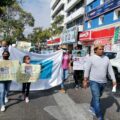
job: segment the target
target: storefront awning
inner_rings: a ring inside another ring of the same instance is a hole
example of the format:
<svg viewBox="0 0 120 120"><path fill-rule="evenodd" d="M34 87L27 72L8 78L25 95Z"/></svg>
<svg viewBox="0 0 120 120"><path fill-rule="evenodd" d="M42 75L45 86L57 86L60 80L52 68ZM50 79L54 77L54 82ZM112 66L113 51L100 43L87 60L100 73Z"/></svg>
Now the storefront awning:
<svg viewBox="0 0 120 120"><path fill-rule="evenodd" d="M47 45L52 45L50 46L57 45L61 44L61 39L59 38L54 38L56 39L47 40Z"/></svg>
<svg viewBox="0 0 120 120"><path fill-rule="evenodd" d="M84 44L90 44L94 43L95 40L95 43L97 39L97 43L98 42L102 44L107 44L109 40L111 40L113 38L115 30L115 27L111 27L113 28L104 29L95 31L87 31L80 33L79 34L79 40Z"/></svg>

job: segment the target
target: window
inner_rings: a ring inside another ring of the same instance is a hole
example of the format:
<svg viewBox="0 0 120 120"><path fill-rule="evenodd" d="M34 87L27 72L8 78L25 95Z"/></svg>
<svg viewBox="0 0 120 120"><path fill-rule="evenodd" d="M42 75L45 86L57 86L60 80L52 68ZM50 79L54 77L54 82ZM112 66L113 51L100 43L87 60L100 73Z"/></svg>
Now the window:
<svg viewBox="0 0 120 120"><path fill-rule="evenodd" d="M114 11L114 20L116 20L120 19L120 8Z"/></svg>
<svg viewBox="0 0 120 120"><path fill-rule="evenodd" d="M99 19L99 25L102 25L104 22L104 16L100 16Z"/></svg>
<svg viewBox="0 0 120 120"><path fill-rule="evenodd" d="M69 3L71 0L66 1Z"/></svg>
<svg viewBox="0 0 120 120"><path fill-rule="evenodd" d="M100 0L100 5L104 4L105 0Z"/></svg>
<svg viewBox="0 0 120 120"><path fill-rule="evenodd" d="M91 21L92 20L88 21L88 28L91 28Z"/></svg>
<svg viewBox="0 0 120 120"><path fill-rule="evenodd" d="M89 7L89 11L90 11L94 8L93 7L91 4Z"/></svg>

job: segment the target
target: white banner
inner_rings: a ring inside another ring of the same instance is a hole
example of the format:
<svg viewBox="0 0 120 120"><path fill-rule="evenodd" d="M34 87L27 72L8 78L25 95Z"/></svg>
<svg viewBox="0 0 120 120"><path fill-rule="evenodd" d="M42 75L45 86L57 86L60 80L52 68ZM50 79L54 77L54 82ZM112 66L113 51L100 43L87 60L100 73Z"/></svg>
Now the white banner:
<svg viewBox="0 0 120 120"><path fill-rule="evenodd" d="M41 65L41 72L39 78L39 80L31 85L31 90L42 90L51 88L61 84L62 82L62 67L61 69L62 57L63 53L62 50L60 50L56 52L49 54L44 54L46 55L41 54L41 55L39 54L27 52L23 52L15 48L11 47L10 48L10 59L15 60L19 60L22 64L23 56L28 55L30 56L31 60L31 64L36 64ZM11 90L21 90L21 84L20 84L15 81L13 81L11 86Z"/></svg>

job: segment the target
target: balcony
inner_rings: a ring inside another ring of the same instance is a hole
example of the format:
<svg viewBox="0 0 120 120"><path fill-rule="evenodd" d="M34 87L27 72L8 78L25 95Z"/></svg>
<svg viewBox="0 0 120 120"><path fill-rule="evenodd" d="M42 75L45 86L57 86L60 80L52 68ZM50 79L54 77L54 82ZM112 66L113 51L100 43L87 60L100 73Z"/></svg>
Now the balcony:
<svg viewBox="0 0 120 120"><path fill-rule="evenodd" d="M70 22L74 20L80 16L84 15L85 13L85 9L86 8L82 7L80 8L71 14L72 15L66 16L65 20L65 24Z"/></svg>
<svg viewBox="0 0 120 120"><path fill-rule="evenodd" d="M72 8L78 3L82 0L72 0L68 3L66 3L65 10L66 12L70 10Z"/></svg>
<svg viewBox="0 0 120 120"><path fill-rule="evenodd" d="M60 0L51 0L50 6L52 9L58 4Z"/></svg>
<svg viewBox="0 0 120 120"><path fill-rule="evenodd" d="M51 15L52 17L56 15L60 10L60 8L61 10L65 3L65 0L61 0L63 1L60 1L56 7L51 13Z"/></svg>

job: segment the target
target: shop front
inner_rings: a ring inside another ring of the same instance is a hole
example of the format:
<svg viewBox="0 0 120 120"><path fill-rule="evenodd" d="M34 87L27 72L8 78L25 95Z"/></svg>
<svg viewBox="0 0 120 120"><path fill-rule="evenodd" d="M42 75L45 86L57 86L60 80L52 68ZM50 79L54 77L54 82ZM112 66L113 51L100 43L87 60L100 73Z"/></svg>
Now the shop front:
<svg viewBox="0 0 120 120"><path fill-rule="evenodd" d="M83 47L82 46L83 50L84 50L88 52L89 53L91 53L91 49L93 44L94 44L94 40L92 38L92 31L83 31L85 32L80 32L79 35L79 41L82 43Z"/></svg>
<svg viewBox="0 0 120 120"><path fill-rule="evenodd" d="M114 39L113 43L112 50L116 52L119 51L120 51L120 27L116 27L115 30Z"/></svg>
<svg viewBox="0 0 120 120"><path fill-rule="evenodd" d="M59 46L60 44L61 46L61 38L55 38L53 39L47 40L47 46L53 49L57 49Z"/></svg>
<svg viewBox="0 0 120 120"><path fill-rule="evenodd" d="M79 40L84 44L82 45L89 47L87 48L91 49L91 52L93 52L93 49L92 49L95 44L101 44L105 46L105 51L111 51L112 49L112 41L114 37L115 27L111 27L113 28L109 28L95 31L88 31L80 33L79 34Z"/></svg>

